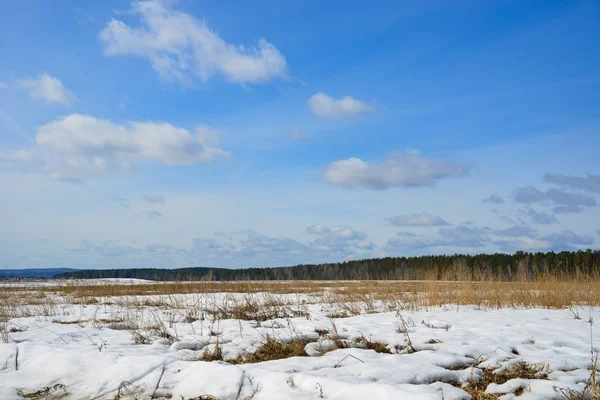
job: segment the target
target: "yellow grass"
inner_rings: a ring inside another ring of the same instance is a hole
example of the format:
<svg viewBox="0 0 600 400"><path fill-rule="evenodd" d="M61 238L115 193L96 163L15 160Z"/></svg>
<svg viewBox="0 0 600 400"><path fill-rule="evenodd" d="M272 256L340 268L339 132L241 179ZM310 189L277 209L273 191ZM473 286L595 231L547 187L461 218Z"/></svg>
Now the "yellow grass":
<svg viewBox="0 0 600 400"><path fill-rule="evenodd" d="M600 281L592 280L583 281L554 279L543 281L528 282L430 281L263 281L241 282L187 282L126 285L66 285L38 288L3 287L0 292L0 307L9 302L26 303L31 305L50 306L56 301L54 296L68 297L76 304L96 304L120 297L153 296L142 301L141 306L156 306L165 299L156 301L156 297L183 294L209 294L214 293L261 294L268 306L281 306L281 298L268 295L303 294L314 298L312 302L345 305L344 310L350 314L370 312L384 304L391 309L411 309L449 305L471 305L488 308L502 308L506 307L521 308L537 307L552 308L567 308L579 305L592 306L600 305ZM251 307L256 305L246 304Z"/></svg>

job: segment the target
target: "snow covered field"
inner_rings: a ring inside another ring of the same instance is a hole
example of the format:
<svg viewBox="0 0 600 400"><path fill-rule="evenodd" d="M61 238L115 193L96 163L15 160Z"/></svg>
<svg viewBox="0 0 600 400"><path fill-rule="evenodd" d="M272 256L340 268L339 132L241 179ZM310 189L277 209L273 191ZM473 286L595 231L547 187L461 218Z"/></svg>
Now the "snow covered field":
<svg viewBox="0 0 600 400"><path fill-rule="evenodd" d="M37 288L61 286L65 286L69 285L73 286L88 285L131 285L151 283L158 283L156 282L134 278L108 278L104 279L95 279L91 280L79 279L62 280L56 279L34 280L28 280L14 281L8 280L4 281L0 281L0 288Z"/></svg>
<svg viewBox="0 0 600 400"><path fill-rule="evenodd" d="M598 353L598 329L589 320L600 321L600 307L584 307L565 309L519 308L494 309L480 306L448 305L423 309L394 309L384 301L374 300L370 305L333 303L322 294L221 293L102 297L84 302L57 294L46 295L43 302L24 290L10 296L31 296L32 301L10 306L5 295L0 350L0 399L251 399L469 399L476 392L479 399L565 399L584 390L592 373L592 353Z"/></svg>

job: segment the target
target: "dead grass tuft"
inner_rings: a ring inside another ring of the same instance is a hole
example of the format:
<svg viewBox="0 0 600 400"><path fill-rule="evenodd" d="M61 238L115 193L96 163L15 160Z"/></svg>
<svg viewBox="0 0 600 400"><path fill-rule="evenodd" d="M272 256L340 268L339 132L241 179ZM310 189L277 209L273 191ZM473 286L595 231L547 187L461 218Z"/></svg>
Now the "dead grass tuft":
<svg viewBox="0 0 600 400"><path fill-rule="evenodd" d="M543 365L534 365L523 362L519 362L506 367L496 370L492 368L487 368L483 370L483 377L479 380L470 380L461 388L471 395L473 400L490 400L499 398L502 394L490 394L485 392L487 388L490 384L504 384L510 380L519 378L528 380L539 379L547 379L547 366ZM522 392L525 388L518 388L515 393L518 397L518 390Z"/></svg>
<svg viewBox="0 0 600 400"><path fill-rule="evenodd" d="M199 359L202 361L208 362L217 361L221 361L223 360L223 356L221 347L218 342L217 342L213 350L208 349L211 346L207 346L202 354L201 358Z"/></svg>
<svg viewBox="0 0 600 400"><path fill-rule="evenodd" d="M363 335L353 339L355 344L362 348L376 351L377 353L381 353L392 354L387 344L379 341L374 340L367 338Z"/></svg>
<svg viewBox="0 0 600 400"><path fill-rule="evenodd" d="M262 345L253 353L242 355L237 359L232 362L235 363L257 363L267 361L290 358L293 357L304 357L308 356L305 350L305 346L312 341L304 338L297 338L287 342L279 341L271 337L267 337Z"/></svg>

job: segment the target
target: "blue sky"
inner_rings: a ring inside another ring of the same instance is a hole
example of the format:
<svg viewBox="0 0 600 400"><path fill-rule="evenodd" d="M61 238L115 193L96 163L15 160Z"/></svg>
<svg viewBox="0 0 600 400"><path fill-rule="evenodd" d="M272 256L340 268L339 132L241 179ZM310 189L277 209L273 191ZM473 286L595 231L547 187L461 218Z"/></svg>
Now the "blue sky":
<svg viewBox="0 0 600 400"><path fill-rule="evenodd" d="M138 2L54 2L51 7L28 1L7 3L0 17L0 218L0 259L7 268L58 267L90 268L211 266L222 267L270 266L399 255L529 251L597 248L600 237L600 163L597 152L600 147L600 25L600 5L593 1L476 1L372 2L365 4L341 2L211 2L150 0Z"/></svg>

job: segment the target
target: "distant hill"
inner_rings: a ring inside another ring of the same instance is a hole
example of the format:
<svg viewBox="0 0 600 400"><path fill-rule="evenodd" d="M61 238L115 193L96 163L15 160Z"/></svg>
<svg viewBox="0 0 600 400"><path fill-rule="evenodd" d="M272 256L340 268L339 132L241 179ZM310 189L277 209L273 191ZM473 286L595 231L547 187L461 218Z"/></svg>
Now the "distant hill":
<svg viewBox="0 0 600 400"><path fill-rule="evenodd" d="M436 280L486 280L495 279L509 281L535 280L543 277L600 278L600 251L596 250L528 253L521 251L511 254L498 253L494 254L463 255L461 254L412 257L393 257L346 261L347 262L284 267L235 269L211 268L154 269L148 268L97 270L80 270L56 274L56 278L96 279L101 278L134 278L159 281L190 280L207 280L228 281L251 280L411 280L419 279Z"/></svg>
<svg viewBox="0 0 600 400"><path fill-rule="evenodd" d="M71 273L77 271L76 269L64 268L41 268L37 269L14 269L0 270L0 280L5 279L12 279L16 278L29 279L46 279L53 278L55 275L65 273Z"/></svg>

